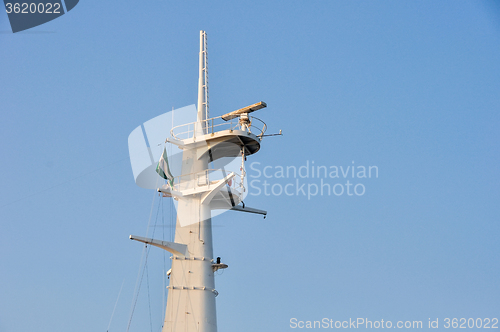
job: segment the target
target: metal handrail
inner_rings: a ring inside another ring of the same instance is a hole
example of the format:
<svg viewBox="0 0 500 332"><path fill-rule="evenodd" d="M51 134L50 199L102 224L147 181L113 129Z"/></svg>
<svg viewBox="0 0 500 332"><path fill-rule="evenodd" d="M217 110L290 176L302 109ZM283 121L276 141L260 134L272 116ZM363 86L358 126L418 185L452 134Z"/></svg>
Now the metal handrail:
<svg viewBox="0 0 500 332"><path fill-rule="evenodd" d="M173 182L174 190L178 190L195 189L199 187L206 186L210 187L215 182L222 179L226 176L231 173L235 173L235 176L232 178L230 183L228 184L232 191L237 191L238 195L239 194L244 191L244 187L241 182L241 178L240 175L234 172L226 171L221 170L223 169L208 169L203 171L185 174L178 176L174 177ZM222 175L216 179L218 180L210 180L210 175L217 172L218 172Z"/></svg>
<svg viewBox="0 0 500 332"><path fill-rule="evenodd" d="M233 118L229 121L224 121L221 116L220 116L200 121L180 125L172 128L170 133L173 138L180 140L194 138L198 135L212 134L219 131L226 130L241 130L241 128L238 121L233 121ZM261 139L267 129L267 125L260 119L255 117L249 117L250 123L247 133L252 133ZM253 125L254 119L261 124L259 126Z"/></svg>

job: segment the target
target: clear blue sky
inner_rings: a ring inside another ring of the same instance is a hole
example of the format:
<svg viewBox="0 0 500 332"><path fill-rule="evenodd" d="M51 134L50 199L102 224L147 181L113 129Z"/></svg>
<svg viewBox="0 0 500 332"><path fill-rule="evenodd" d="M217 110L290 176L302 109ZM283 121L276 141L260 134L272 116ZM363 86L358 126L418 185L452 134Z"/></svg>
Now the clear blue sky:
<svg viewBox="0 0 500 332"><path fill-rule="evenodd" d="M49 331L106 331L122 282L123 287L109 331L126 331L142 252L141 244L128 240L129 234L145 235L154 193L135 186L128 156L127 137L134 128L159 114L196 102L199 29L208 32L210 103L212 117L263 100L269 105L257 115L268 124L270 134L283 130L284 136L265 139L261 151L247 160L263 167L316 165L333 166L378 166L378 178L350 180L367 188L363 196L262 195L247 197L246 205L270 211L267 219L230 212L214 218L214 250L231 267L216 278L219 331L288 331L290 318L302 320L365 318L373 320L420 320L454 318L500 318L499 128L500 124L500 5L494 1L255 1L249 2L117 1L82 0L72 11L55 20L22 33L11 34L6 13L0 12L0 108L1 112L0 267L0 332ZM145 278L129 331L159 331L163 313L163 253L155 247L150 254L148 266L151 311L151 326ZM171 216L170 203L164 200L163 220L160 206L158 225L168 225ZM155 236L170 239L169 227L156 227ZM270 184L284 186L298 179L267 179ZM319 184L320 179L299 179L302 183ZM160 203L153 201L153 224ZM346 183L342 179L325 179L329 184Z"/></svg>

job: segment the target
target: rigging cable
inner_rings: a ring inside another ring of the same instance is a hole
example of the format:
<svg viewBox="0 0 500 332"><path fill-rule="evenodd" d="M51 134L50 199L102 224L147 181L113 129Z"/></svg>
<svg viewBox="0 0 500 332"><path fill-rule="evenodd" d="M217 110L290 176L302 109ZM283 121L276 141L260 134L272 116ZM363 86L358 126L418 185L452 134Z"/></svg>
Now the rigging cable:
<svg viewBox="0 0 500 332"><path fill-rule="evenodd" d="M143 252L146 251L145 261L144 265L144 269L142 270L142 274L141 274L139 269L140 281L138 280L138 285L136 285L136 289L134 292L135 298L132 305L131 312L127 328L127 332L129 331L133 316L138 299L139 293L144 275L145 270L146 270L148 254L149 253L149 249L146 244L144 248ZM139 275L138 278L139 279Z"/></svg>
<svg viewBox="0 0 500 332"><path fill-rule="evenodd" d="M150 248L146 245L145 245L142 252L140 264L135 287L134 291L134 295L135 299L133 299L132 304L129 320L127 327L127 332L129 331L133 316L138 299L141 286L144 275L145 270L147 263L148 256ZM149 232L155 200L156 198L156 193L154 193L151 207L150 212L146 234L146 238ZM141 274L141 267L144 261L144 267ZM155 185L158 186L158 178ZM153 233L154 235L154 228ZM157 215L158 218L158 212Z"/></svg>
<svg viewBox="0 0 500 332"><path fill-rule="evenodd" d="M115 303L109 323L106 331L109 332L109 329L115 312L117 304L121 294L125 280L126 279L124 279L121 286L117 299Z"/></svg>
<svg viewBox="0 0 500 332"><path fill-rule="evenodd" d="M149 274L147 264L145 264L146 278L147 286L148 304L149 310L150 326L151 332L153 332L152 322L151 307L150 291L149 280Z"/></svg>
<svg viewBox="0 0 500 332"><path fill-rule="evenodd" d="M166 266L166 252L167 251L163 250L163 292L162 294L163 308L167 307L166 306L166 291L167 287L166 282L166 275L167 271ZM165 230L164 211L164 201L165 200L161 199L162 217L162 240L165 241ZM165 313L163 313L162 320L163 323L165 316L164 318ZM162 327L163 329L163 324L162 322Z"/></svg>

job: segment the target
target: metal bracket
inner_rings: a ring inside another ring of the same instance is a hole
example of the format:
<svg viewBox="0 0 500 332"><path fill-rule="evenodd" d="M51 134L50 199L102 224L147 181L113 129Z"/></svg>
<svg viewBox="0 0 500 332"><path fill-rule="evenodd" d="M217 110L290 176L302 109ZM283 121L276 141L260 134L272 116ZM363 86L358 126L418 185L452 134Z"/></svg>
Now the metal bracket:
<svg viewBox="0 0 500 332"><path fill-rule="evenodd" d="M184 257L188 256L188 254L187 245L178 243L165 241L157 240L151 238L147 238L130 235L129 238L136 241L152 245L163 249L166 250L175 255L183 256Z"/></svg>
<svg viewBox="0 0 500 332"><path fill-rule="evenodd" d="M248 207L244 207L237 205L238 206L234 206L231 210L233 210L243 212L258 214L264 215L264 219L267 215L267 211L253 208Z"/></svg>

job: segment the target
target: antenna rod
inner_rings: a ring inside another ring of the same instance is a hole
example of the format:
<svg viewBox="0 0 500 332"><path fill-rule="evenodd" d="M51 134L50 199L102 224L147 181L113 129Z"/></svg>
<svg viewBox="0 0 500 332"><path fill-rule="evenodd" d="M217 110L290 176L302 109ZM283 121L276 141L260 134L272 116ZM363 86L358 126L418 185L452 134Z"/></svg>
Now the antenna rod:
<svg viewBox="0 0 500 332"><path fill-rule="evenodd" d="M206 133L207 129L206 121L209 117L208 85L208 74L207 51L207 35L205 31L201 30L200 33L200 41L199 64L199 71L198 94L197 121L200 122L204 133Z"/></svg>

